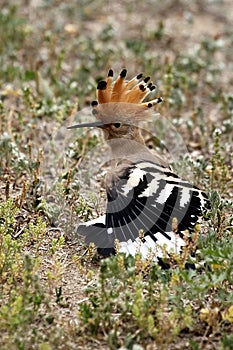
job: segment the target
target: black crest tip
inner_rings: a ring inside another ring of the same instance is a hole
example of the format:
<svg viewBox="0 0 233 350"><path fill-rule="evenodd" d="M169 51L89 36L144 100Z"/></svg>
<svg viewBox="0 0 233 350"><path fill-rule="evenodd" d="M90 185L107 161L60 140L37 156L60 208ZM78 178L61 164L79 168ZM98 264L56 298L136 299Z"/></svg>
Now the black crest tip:
<svg viewBox="0 0 233 350"><path fill-rule="evenodd" d="M98 101L95 100L91 102L91 106L94 107L96 107L98 105Z"/></svg>
<svg viewBox="0 0 233 350"><path fill-rule="evenodd" d="M125 69L123 69L120 74L121 79L122 78L125 78L127 73L127 70Z"/></svg>
<svg viewBox="0 0 233 350"><path fill-rule="evenodd" d="M143 93L146 89L145 86L142 84L141 85L140 83L139 88Z"/></svg>
<svg viewBox="0 0 233 350"><path fill-rule="evenodd" d="M139 74L135 77L139 80L142 78L143 74L141 73Z"/></svg>
<svg viewBox="0 0 233 350"><path fill-rule="evenodd" d="M97 86L97 89L100 90L105 90L107 86L107 82L105 81L100 81Z"/></svg>
<svg viewBox="0 0 233 350"><path fill-rule="evenodd" d="M149 75L148 77L145 78L144 81L146 84L150 79Z"/></svg>
<svg viewBox="0 0 233 350"><path fill-rule="evenodd" d="M108 76L109 77L113 77L114 73L112 69L109 69Z"/></svg>

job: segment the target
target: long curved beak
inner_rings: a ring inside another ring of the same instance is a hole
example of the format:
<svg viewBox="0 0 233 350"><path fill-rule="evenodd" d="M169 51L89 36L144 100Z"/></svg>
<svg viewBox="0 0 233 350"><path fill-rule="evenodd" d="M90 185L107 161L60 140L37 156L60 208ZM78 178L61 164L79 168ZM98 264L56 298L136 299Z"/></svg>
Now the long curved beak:
<svg viewBox="0 0 233 350"><path fill-rule="evenodd" d="M67 127L67 129L81 128L84 127L97 127L101 128L104 127L105 123L104 125L101 121L95 121L97 122L87 123L77 124Z"/></svg>

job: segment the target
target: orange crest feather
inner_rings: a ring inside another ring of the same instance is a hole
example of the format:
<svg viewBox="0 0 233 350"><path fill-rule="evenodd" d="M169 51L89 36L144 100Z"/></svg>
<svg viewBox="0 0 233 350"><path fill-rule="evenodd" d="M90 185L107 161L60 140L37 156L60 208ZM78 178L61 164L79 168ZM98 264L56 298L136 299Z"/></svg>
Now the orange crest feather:
<svg viewBox="0 0 233 350"><path fill-rule="evenodd" d="M114 102L125 102L129 103L140 104L144 106L150 107L163 101L161 98L154 99L146 103L142 103L147 96L156 88L152 83L149 83L151 77L147 77L143 79L143 75L139 74L129 81L125 81L127 70L123 69L117 79L113 83L113 71L114 70L110 69L106 80L100 81L97 86L97 98L99 104Z"/></svg>
<svg viewBox="0 0 233 350"><path fill-rule="evenodd" d="M125 79L127 74L127 70L123 69L117 79L113 82L113 71L111 68L106 79L99 82L97 86L97 101L92 101L92 106L95 107L99 104L100 106L96 109L94 109L97 119L101 118L98 112L103 112L103 106L105 103L105 117L106 115L106 111L110 112L115 110L118 114L121 109L122 111L122 106L124 106L125 112L125 117L131 115L134 108L136 113L133 113L136 117L140 111L145 111L162 101L161 97L150 100L146 102L143 102L154 89L155 91L155 87L151 81L150 83L150 77L143 78L143 74L139 74L127 82ZM112 107L114 102L114 105L118 104L118 108L116 110L116 106ZM130 113L128 115L127 111Z"/></svg>

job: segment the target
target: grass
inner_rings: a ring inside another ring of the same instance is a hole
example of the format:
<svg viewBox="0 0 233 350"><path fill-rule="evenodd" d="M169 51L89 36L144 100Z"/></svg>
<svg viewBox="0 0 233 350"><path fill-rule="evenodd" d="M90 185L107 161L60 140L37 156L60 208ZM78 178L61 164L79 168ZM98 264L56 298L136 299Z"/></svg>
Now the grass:
<svg viewBox="0 0 233 350"><path fill-rule="evenodd" d="M96 0L65 3L61 1L39 2L37 6L24 2L17 4L13 1L3 4L0 14L1 47L0 54L0 237L0 349L36 349L41 350L64 349L127 349L131 350L170 349L233 349L233 300L232 296L233 276L233 181L232 132L233 128L232 63L232 5L227 1L193 1L191 5L182 0L175 4L172 0L153 3L149 1L129 3L122 1L118 5ZM162 95L165 101L159 108L162 117L154 126L154 136L148 145L165 154L170 148L175 168L208 193L211 203L211 210L195 233L197 242L196 271L182 268L191 258L186 254L178 259L178 264L171 263L171 270L162 270L149 259L145 261L121 255L101 260L92 245L87 247L73 233L77 223L101 215L104 211L103 169L101 165L106 157L106 149L102 143L102 136L95 131L80 130L72 132L65 129L72 121L90 117L89 102L95 98L96 82L105 75L110 65L117 73L123 67L128 68L130 77L142 71L152 76L157 85L157 96ZM180 160L181 151L177 148L177 135L181 146L185 145L188 155Z"/></svg>

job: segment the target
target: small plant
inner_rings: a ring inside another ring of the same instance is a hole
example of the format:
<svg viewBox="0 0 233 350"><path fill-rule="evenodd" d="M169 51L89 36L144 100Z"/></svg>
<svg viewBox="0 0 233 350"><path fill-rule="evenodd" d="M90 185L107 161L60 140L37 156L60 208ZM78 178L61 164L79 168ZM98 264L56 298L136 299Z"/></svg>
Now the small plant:
<svg viewBox="0 0 233 350"><path fill-rule="evenodd" d="M192 313L190 307L184 307L181 305L170 304L171 300L166 283L170 273L162 272L159 267L150 262L150 269L148 269L146 262L141 261L139 255L136 259L120 254L113 258L107 259L102 262L98 283L89 287L86 292L89 296L89 301L80 305L79 313L83 328L83 332L88 332L92 335L103 334L111 334L111 342L113 342L113 335L115 334L114 342L116 346L129 346L123 340L127 333L131 333L131 346L135 343L153 339L160 347L165 349L172 341L175 335L179 334L182 329L187 327L191 327L192 321ZM150 274L146 277L143 272L143 265L147 276L148 270ZM162 282L161 286L155 280Z"/></svg>
<svg viewBox="0 0 233 350"><path fill-rule="evenodd" d="M88 221L92 215L92 210L90 206L88 204L83 197L80 197L79 200L78 206L76 208L76 213L84 218L84 221Z"/></svg>
<svg viewBox="0 0 233 350"><path fill-rule="evenodd" d="M34 270L34 265L33 260L26 254L21 268L21 274L22 282L17 284L10 294L8 299L3 303L0 309L1 324L0 329L4 340L5 336L5 332L9 332L11 339L9 346L15 346L19 349L24 348L30 343L30 338L25 337L25 331L29 329L33 322L43 317L44 312L39 311L43 304L47 310L47 306L43 289L41 287L41 283L37 275Z"/></svg>
<svg viewBox="0 0 233 350"><path fill-rule="evenodd" d="M225 161L225 159L223 155L223 151L224 147L221 143L221 135L222 133L220 129L215 129L214 132L214 138L213 153L211 161L211 186L212 190L216 188L217 187L220 193L224 193L226 189L228 182L231 178L229 171L229 169Z"/></svg>

